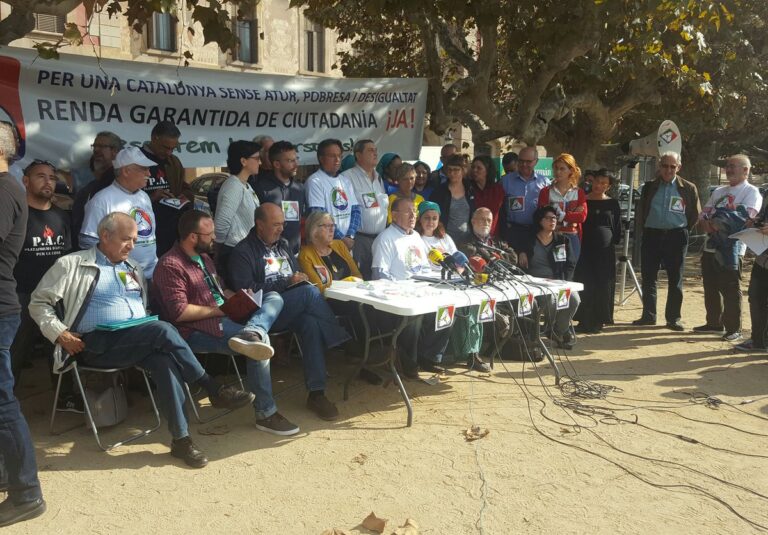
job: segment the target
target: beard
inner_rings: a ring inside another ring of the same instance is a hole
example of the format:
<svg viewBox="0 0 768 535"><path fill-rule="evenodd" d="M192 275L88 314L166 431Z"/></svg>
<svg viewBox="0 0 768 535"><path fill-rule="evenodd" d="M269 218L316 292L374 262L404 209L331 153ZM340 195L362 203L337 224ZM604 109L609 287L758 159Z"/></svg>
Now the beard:
<svg viewBox="0 0 768 535"><path fill-rule="evenodd" d="M479 229L475 228L474 231L477 237L484 239L487 239L490 235L490 228L486 229L485 228Z"/></svg>
<svg viewBox="0 0 768 535"><path fill-rule="evenodd" d="M203 243L199 241L194 247L195 252L199 255L213 253L214 249L214 242L212 241L207 243Z"/></svg>

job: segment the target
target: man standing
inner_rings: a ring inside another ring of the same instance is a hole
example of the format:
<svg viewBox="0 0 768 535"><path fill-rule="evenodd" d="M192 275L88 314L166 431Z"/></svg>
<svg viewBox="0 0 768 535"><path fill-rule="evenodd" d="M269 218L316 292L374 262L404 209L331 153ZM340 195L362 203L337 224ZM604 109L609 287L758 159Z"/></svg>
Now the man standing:
<svg viewBox="0 0 768 535"><path fill-rule="evenodd" d="M79 237L81 249L93 248L99 242L98 224L108 213L121 212L133 217L138 227L137 242L130 255L142 268L146 277L150 279L157 261L156 222L150 198L142 189L149 176L148 169L155 163L150 160L137 147L127 147L119 152L114 163L117 175L115 182L95 195L86 205L84 221Z"/></svg>
<svg viewBox="0 0 768 535"><path fill-rule="evenodd" d="M213 407L235 409L253 402L253 394L218 384L201 366L187 344L172 325L163 321L153 321L147 314L147 285L141 268L127 259L136 241L138 229L134 218L116 211L105 216L98 224L98 246L61 257L44 276L31 297L30 314L50 341L59 344L68 355L78 355L81 362L87 365L108 368L123 368L138 366L150 373L156 386L159 408L166 419L172 439L171 455L180 459L193 468L203 468L208 461L205 455L191 440L185 411L186 395L181 382L198 385L206 391ZM142 319L146 320L131 327L103 331L99 326Z"/></svg>
<svg viewBox="0 0 768 535"><path fill-rule="evenodd" d="M335 225L334 238L342 240L350 251L353 250L356 234L361 224L361 212L352 186L346 177L338 175L343 148L341 142L336 139L325 139L318 144L317 152L320 168L308 178L306 185L307 201L310 210L323 210L329 213L334 220Z"/></svg>
<svg viewBox="0 0 768 535"><path fill-rule="evenodd" d="M747 352L766 352L768 348L768 249L755 258L752 270L748 291L752 332L752 337L733 347L738 351ZM768 215L768 195L763 200L761 210L750 225L756 227L768 240L768 226L766 222Z"/></svg>
<svg viewBox="0 0 768 535"><path fill-rule="evenodd" d="M287 242L281 236L285 221L283 210L273 203L264 203L256 210L254 227L246 238L239 243L232 252L229 263L230 279L234 290L244 289L256 292L262 290L264 294L276 292L283 298L284 306L274 322L273 329L277 331L290 330L298 335L304 369L305 385L309 392L307 407L324 420L336 420L339 416L338 408L325 396L326 380L324 349L339 346L351 338L339 324L334 314L318 289L307 281L307 276L299 271L294 255L289 252Z"/></svg>
<svg viewBox="0 0 768 535"><path fill-rule="evenodd" d="M392 224L377 237L373 245L373 279L384 279L396 281L408 279L415 275L430 275L432 270L428 256L429 252L426 245L419 234L415 231L416 213L412 200L407 198L396 198L392 205ZM424 316L419 333L413 327L405 328L399 338L403 375L411 379L418 379L419 368L427 372L442 373L440 365L450 339L450 329L435 330L435 313ZM412 350L417 347L416 353Z"/></svg>
<svg viewBox="0 0 768 535"><path fill-rule="evenodd" d="M179 242L159 260L153 279L153 294L163 297L157 301L163 317L175 326L194 352L212 352L222 354L241 354L247 357L247 386L255 396L256 428L278 435L294 435L300 429L278 413L272 392L269 359L275 354L269 343L268 333L283 307L283 300L277 292L270 292L262 295L260 307L242 324L232 321L220 308L234 293L221 287L212 259L208 255L213 250L214 220L205 212L191 210L181 216L179 224Z"/></svg>
<svg viewBox="0 0 768 535"><path fill-rule="evenodd" d="M35 343L42 336L37 326L30 316L28 309L31 294L47 270L55 263L58 258L70 252L71 248L71 233L69 215L51 203L57 180L54 167L48 162L33 162L24 171L23 182L26 189L26 198L28 209L28 218L24 243L13 273L17 283L16 290L21 307L21 323L11 348L12 370L17 385L24 362L31 358ZM46 348L52 353L53 347Z"/></svg>
<svg viewBox="0 0 768 535"><path fill-rule="evenodd" d="M376 170L378 155L376 147L373 141L369 139L361 139L354 144L353 151L356 165L342 174L352 185L357 202L361 209L361 225L355 237L355 243L353 253L356 262L365 280L371 279L372 248L374 239L386 228L389 201L383 181Z"/></svg>
<svg viewBox="0 0 768 535"><path fill-rule="evenodd" d="M504 176L505 176L518 171L518 154L511 152L506 152L502 158L502 165L504 172Z"/></svg>
<svg viewBox="0 0 768 535"><path fill-rule="evenodd" d="M157 254L161 255L171 248L176 240L178 220L183 210L191 209L194 198L194 194L185 180L185 171L182 163L173 153L179 145L180 131L171 121L160 121L152 128L150 141L140 148L144 156L152 161L153 165L149 166L149 179L143 189L150 197L157 222Z"/></svg>
<svg viewBox="0 0 768 535"><path fill-rule="evenodd" d="M295 145L287 141L279 141L271 145L268 154L268 159L272 163L271 170L265 173L260 172L254 190L261 203L271 202L281 207L285 218L285 225L282 237L288 241L289 248L293 255L297 257L301 244L301 221L306 212L306 198L304 185L295 179L298 166L298 158Z"/></svg>
<svg viewBox="0 0 768 535"><path fill-rule="evenodd" d="M72 228L74 239L74 246L77 247L79 234L84 218L85 205L95 194L112 184L115 178L115 173L113 165L114 160L122 145L120 137L113 133L105 131L98 133L91 147L93 152L88 167L73 170L71 174L74 190L76 195L72 207Z"/></svg>
<svg viewBox="0 0 768 535"><path fill-rule="evenodd" d="M694 332L718 332L724 341L735 341L741 338L741 309L742 293L740 284L742 268L742 258L746 251L746 246L737 240L728 239L728 236L743 229L747 221L754 218L760 209L762 198L758 189L747 181L752 163L746 155L738 154L727 158L725 169L729 185L717 188L709 198L699 218L700 228L708 234L701 260L706 316L706 324L693 328Z"/></svg>
<svg viewBox="0 0 768 535"><path fill-rule="evenodd" d="M643 312L640 319L633 321L634 325L656 325L657 275L662 262L667 273L668 292L665 310L666 326L673 331L684 331L680 316L683 297L682 288L682 275L689 239L689 232L697 222L701 207L696 186L676 175L681 166L680 155L674 152L668 152L661 155L658 161L659 170L656 179L644 184L636 212L638 228L643 228L641 243L641 259Z"/></svg>
<svg viewBox="0 0 768 535"><path fill-rule="evenodd" d="M28 212L23 189L8 172L9 164L17 155L16 137L9 124L0 122L0 456L8 477L7 497L0 505L0 527L37 517L44 513L46 508L38 479L34 448L28 426L13 391L14 384L9 350L20 322L20 307L17 296L13 270L24 242Z"/></svg>
<svg viewBox="0 0 768 535"><path fill-rule="evenodd" d="M447 182L447 177L443 172L442 166L445 166L447 159L451 156L459 152L458 146L452 143L448 143L441 148L440 158L441 166L430 174L429 183L435 190L443 183Z"/></svg>
<svg viewBox="0 0 768 535"><path fill-rule="evenodd" d="M259 135L253 138L253 142L259 144L261 148L259 152L261 164L257 175L249 177L249 183L254 191L256 191L256 187L259 180L272 174L273 168L271 161L269 158L269 151L274 142L273 138L268 135Z"/></svg>
<svg viewBox="0 0 768 535"><path fill-rule="evenodd" d="M501 235L513 249L518 251L523 249L528 238L534 232L532 217L537 208L539 192L550 183L548 178L534 172L538 157L536 147L525 147L520 152L517 162L518 170L504 176L502 182L505 193L505 204L501 211L505 214L505 219L502 224L498 225Z"/></svg>

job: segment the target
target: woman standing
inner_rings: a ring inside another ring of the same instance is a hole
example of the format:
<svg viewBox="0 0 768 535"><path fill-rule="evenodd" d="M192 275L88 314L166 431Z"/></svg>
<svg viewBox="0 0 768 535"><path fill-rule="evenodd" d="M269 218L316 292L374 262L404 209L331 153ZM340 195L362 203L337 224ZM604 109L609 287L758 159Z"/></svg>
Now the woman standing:
<svg viewBox="0 0 768 535"><path fill-rule="evenodd" d="M413 191L416 179L416 172L413 165L407 163L403 163L394 170L394 180L398 187L396 191L389 195L388 214L387 221L388 225L392 223L392 218L391 209L396 199L401 198L411 199L414 204L414 208L418 210L418 206L424 201L423 197Z"/></svg>
<svg viewBox="0 0 768 535"><path fill-rule="evenodd" d="M496 236L497 225L501 208L505 198L505 193L503 187L498 181L498 173L493 161L489 156L482 155L474 158L471 165L470 172L470 179L472 180L475 199L475 209L482 207L488 208L491 212L493 216L493 220L491 230L491 236Z"/></svg>
<svg viewBox="0 0 768 535"><path fill-rule="evenodd" d="M533 215L533 223L536 231L530 238L524 249L518 256L518 265L528 273L536 277L568 281L572 279L576 261L570 250L570 241L567 236L556 231L558 224L558 211L553 207L548 205L538 208ZM557 309L556 296L544 295L541 300L543 311L551 332L551 337L561 348L572 349L574 342L574 338L569 326L579 306L580 300L578 292L572 291L567 308Z"/></svg>
<svg viewBox="0 0 768 535"><path fill-rule="evenodd" d="M575 280L584 284L584 289L581 293L582 302L575 319L581 321L576 328L577 333L599 333L605 324L613 324L614 298L616 274L616 260L615 247L622 240L621 213L618 201L607 196L606 192L613 186L615 179L607 169L599 169L593 178L590 192L587 196L588 215L583 227L582 249L575 273Z"/></svg>
<svg viewBox="0 0 768 535"><path fill-rule="evenodd" d="M259 204L258 198L247 181L250 176L258 174L260 162L260 144L249 141L239 140L231 143L228 148L227 165L231 175L222 185L218 195L214 219L215 225L216 261L217 271L222 274L228 273L228 259L233 248L243 239L247 236L254 224L254 213Z"/></svg>
<svg viewBox="0 0 768 535"><path fill-rule="evenodd" d="M429 200L431 194L434 188L429 185L429 177L431 173L430 167L424 161L418 161L413 165L416 172L416 181L414 187L414 191L422 196L425 200Z"/></svg>
<svg viewBox="0 0 768 535"><path fill-rule="evenodd" d="M441 212L440 220L446 228L446 232L456 241L461 239L465 235L469 228L471 216L475 208L475 199L471 184L468 180L464 180L464 158L459 154L454 154L447 158L442 169L448 181L436 188L430 199L439 205Z"/></svg>
<svg viewBox="0 0 768 535"><path fill-rule="evenodd" d="M457 310L455 322L451 330L450 341L451 352L455 360L466 360L469 369L485 373L490 372L490 366L482 360L479 354L483 339L483 325L477 321L477 306L463 307ZM435 249L447 256L457 252L457 248L452 238L447 234L440 220L441 209L435 202L425 201L420 204L418 208L419 217L414 228L421 236L428 249ZM439 265L431 264L434 273L440 274L441 269ZM444 356L443 362L447 362Z"/></svg>
<svg viewBox="0 0 768 535"><path fill-rule="evenodd" d="M554 179L552 184L542 189L539 195L538 206L553 206L556 210L558 221L558 231L568 237L574 261L577 261L580 253L581 243L582 223L586 220L587 214L586 196L583 190L578 187L581 176L581 171L571 154L562 153L553 161L553 169Z"/></svg>
<svg viewBox="0 0 768 535"><path fill-rule="evenodd" d="M392 153L385 153L380 159L376 167L376 170L384 182L387 194L394 193L397 189L397 185L394 181L394 170L402 164L402 160L399 155Z"/></svg>

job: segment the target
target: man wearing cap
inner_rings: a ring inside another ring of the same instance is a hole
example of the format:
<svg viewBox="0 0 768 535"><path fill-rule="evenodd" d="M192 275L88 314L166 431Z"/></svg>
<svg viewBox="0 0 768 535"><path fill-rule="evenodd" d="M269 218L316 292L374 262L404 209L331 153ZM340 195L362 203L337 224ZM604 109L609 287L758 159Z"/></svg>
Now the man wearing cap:
<svg viewBox="0 0 768 535"><path fill-rule="evenodd" d="M353 254L363 277L366 281L371 278L372 249L374 239L386 228L389 201L384 182L376 170L378 155L376 146L371 139L361 139L354 144L353 151L356 165L340 175L346 177L352 185L356 199L361 211L361 224L356 236Z"/></svg>
<svg viewBox="0 0 768 535"><path fill-rule="evenodd" d="M157 261L156 222L151 200L148 194L142 190L149 177L149 168L156 164L146 157L138 147L127 147L119 152L114 163L116 178L112 184L95 195L86 205L84 221L79 236L81 249L89 249L98 243L98 224L109 213L120 212L130 215L138 226L136 247L131 252L130 257L141 266L147 279L151 279Z"/></svg>
<svg viewBox="0 0 768 535"><path fill-rule="evenodd" d="M522 250L533 231L533 213L537 209L539 192L549 184L549 179L535 172L535 166L538 161L538 155L535 147L525 147L520 152L517 162L518 170L502 177L502 183L505 193L505 203L501 211L505 214L505 219L499 227L500 234L514 250Z"/></svg>

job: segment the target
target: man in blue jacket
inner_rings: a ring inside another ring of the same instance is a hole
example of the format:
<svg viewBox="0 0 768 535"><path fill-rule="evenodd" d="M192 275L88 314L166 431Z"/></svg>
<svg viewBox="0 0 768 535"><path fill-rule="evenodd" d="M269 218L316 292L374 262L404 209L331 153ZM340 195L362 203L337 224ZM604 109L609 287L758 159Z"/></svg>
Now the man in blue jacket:
<svg viewBox="0 0 768 535"><path fill-rule="evenodd" d="M338 346L350 339L349 335L340 325L319 290L308 282L307 276L300 271L286 240L282 236L285 220L284 212L277 204L264 203L255 211L255 225L247 237L235 247L230 258L229 269L230 280L234 290L242 289L261 290L265 293L276 291L283 297L284 307L271 328L276 331L291 330L298 335L302 356L306 386L309 393L307 407L324 420L336 420L339 416L338 408L325 396L326 376L324 350Z"/></svg>

